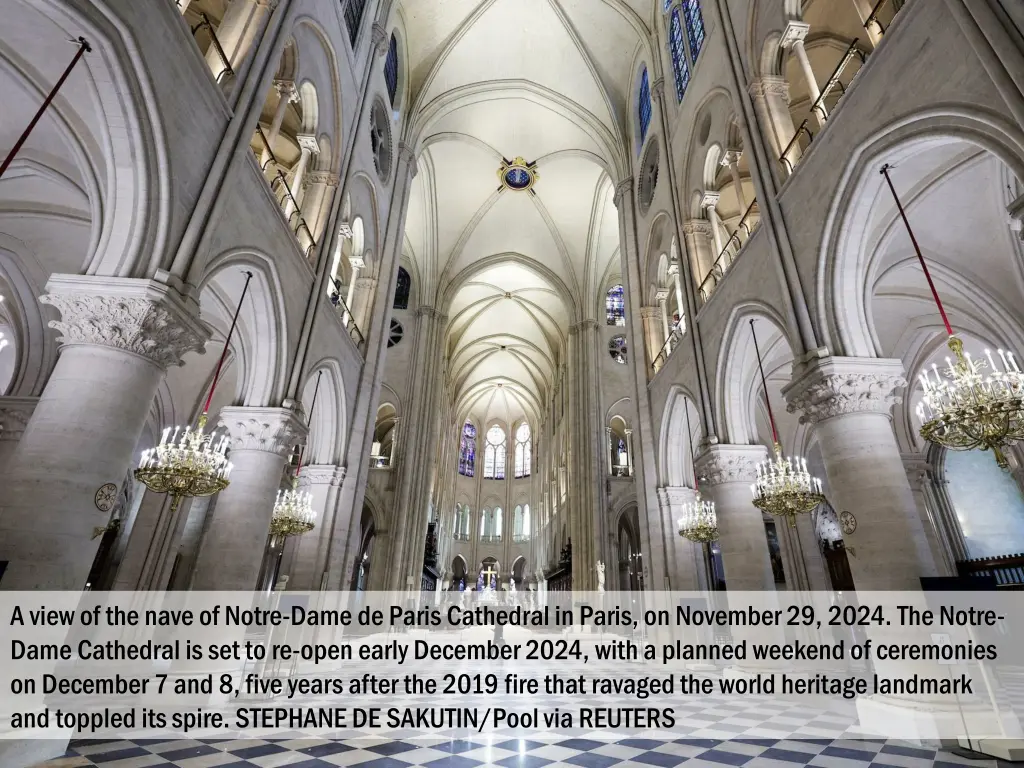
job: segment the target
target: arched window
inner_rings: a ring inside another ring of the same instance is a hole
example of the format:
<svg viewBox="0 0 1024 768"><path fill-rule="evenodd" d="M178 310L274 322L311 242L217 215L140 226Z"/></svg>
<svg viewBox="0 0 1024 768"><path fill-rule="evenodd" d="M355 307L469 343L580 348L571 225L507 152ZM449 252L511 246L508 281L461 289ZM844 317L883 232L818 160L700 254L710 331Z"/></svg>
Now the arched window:
<svg viewBox="0 0 1024 768"><path fill-rule="evenodd" d="M524 421L518 428L516 432L515 459L515 478L529 477L531 473L531 461L532 457L531 442L531 433L529 425Z"/></svg>
<svg viewBox="0 0 1024 768"><path fill-rule="evenodd" d="M517 505L514 510L513 523L513 542L518 542L522 540L523 524L523 509L521 505Z"/></svg>
<svg viewBox="0 0 1024 768"><path fill-rule="evenodd" d="M705 29L701 9L700 0L683 0L683 11L691 58L695 64L699 54L705 38Z"/></svg>
<svg viewBox="0 0 1024 768"><path fill-rule="evenodd" d="M486 537L489 536L489 524L490 512L486 508L481 511L480 526L480 530L479 535L481 540L486 540Z"/></svg>
<svg viewBox="0 0 1024 768"><path fill-rule="evenodd" d="M485 443L485 456L484 479L504 479L506 468L506 434L500 426L494 425L487 431Z"/></svg>
<svg viewBox="0 0 1024 768"><path fill-rule="evenodd" d="M494 511L491 537L492 541L501 541L503 522L503 515L501 507L497 507Z"/></svg>
<svg viewBox="0 0 1024 768"><path fill-rule="evenodd" d="M673 66L677 101L681 102L688 86L690 78L690 71L687 59L683 37L683 27L678 8L674 8L671 13L669 27L669 43Z"/></svg>
<svg viewBox="0 0 1024 768"><path fill-rule="evenodd" d="M459 473L464 476L469 477L474 477L475 461L476 430L472 423L467 421L464 426L460 447L459 464Z"/></svg>
<svg viewBox="0 0 1024 768"><path fill-rule="evenodd" d="M399 267L396 283L393 305L393 309L407 309L411 290L411 278L407 270L403 267Z"/></svg>
<svg viewBox="0 0 1024 768"><path fill-rule="evenodd" d="M614 286L608 290L606 298L606 303L607 325L614 326L625 326L624 287L620 284Z"/></svg>
<svg viewBox="0 0 1024 768"><path fill-rule="evenodd" d="M364 14L366 4L366 0L348 0L344 9L344 17L348 31L351 45L354 49L357 40L362 18Z"/></svg>
<svg viewBox="0 0 1024 768"><path fill-rule="evenodd" d="M395 107L398 83L399 62L398 57L398 45L396 37L393 33L390 39L388 51L384 67L384 75L391 106Z"/></svg>
<svg viewBox="0 0 1024 768"><path fill-rule="evenodd" d="M639 92L638 105L638 115L640 131L640 139L638 153L644 142L649 128L652 116L652 107L649 78L646 66L642 72Z"/></svg>
<svg viewBox="0 0 1024 768"><path fill-rule="evenodd" d="M524 507L523 516L523 527L522 532L524 540L528 540L531 535L530 507L527 503Z"/></svg>
<svg viewBox="0 0 1024 768"><path fill-rule="evenodd" d="M462 529L462 540L469 541L470 537L472 514L471 510L468 504L463 506Z"/></svg>

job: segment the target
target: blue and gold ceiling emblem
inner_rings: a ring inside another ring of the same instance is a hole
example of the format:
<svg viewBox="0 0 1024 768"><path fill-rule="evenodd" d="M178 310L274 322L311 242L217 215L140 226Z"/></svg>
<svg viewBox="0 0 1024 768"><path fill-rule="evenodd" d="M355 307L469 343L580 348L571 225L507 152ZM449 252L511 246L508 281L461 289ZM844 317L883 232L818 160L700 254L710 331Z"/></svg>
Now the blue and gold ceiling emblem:
<svg viewBox="0 0 1024 768"><path fill-rule="evenodd" d="M531 191L539 175L536 170L536 162L528 163L523 157L517 157L511 161L503 159L497 175L501 181L501 190L508 189L515 191Z"/></svg>

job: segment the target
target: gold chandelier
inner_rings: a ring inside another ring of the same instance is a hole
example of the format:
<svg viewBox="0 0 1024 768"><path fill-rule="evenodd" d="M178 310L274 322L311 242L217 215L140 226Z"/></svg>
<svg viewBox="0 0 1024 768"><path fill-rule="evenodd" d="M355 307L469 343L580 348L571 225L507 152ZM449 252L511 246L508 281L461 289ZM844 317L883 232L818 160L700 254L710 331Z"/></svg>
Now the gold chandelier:
<svg viewBox="0 0 1024 768"><path fill-rule="evenodd" d="M1012 352L998 350L995 357L989 349L984 350L986 360L977 360L964 350L962 340L954 333L904 209L889 175L890 165L883 165L881 173L885 178L910 238L948 335L947 344L954 358L947 357L944 370L932 363L931 370L925 367L918 377L924 393L916 411L922 422L920 433L923 438L952 450L992 450L999 466L1005 470L1010 465L1004 450L1024 438L1024 376Z"/></svg>
<svg viewBox="0 0 1024 768"><path fill-rule="evenodd" d="M820 480L809 473L805 457L783 457L782 451L770 401L753 319L750 324L773 437L774 459L766 460L757 466L757 479L751 487L754 507L773 516L787 519L791 527L796 526L796 515L809 513L825 501Z"/></svg>
<svg viewBox="0 0 1024 768"><path fill-rule="evenodd" d="M686 417L687 433L690 444L691 461L694 465L694 486L696 495L693 501L684 505L683 514L677 521L679 535L695 543L703 544L712 542L717 540L719 536L715 503L701 498L698 480L694 458L695 454L689 416L689 405L684 407Z"/></svg>
<svg viewBox="0 0 1024 768"><path fill-rule="evenodd" d="M298 480L302 464L302 450L300 446L294 475L289 489L280 489L275 504L269 533L271 537L288 537L301 535L314 529L316 514L312 506L312 493L298 490ZM313 396L310 405L307 425L311 421L323 373L321 369L318 374Z"/></svg>
<svg viewBox="0 0 1024 768"><path fill-rule="evenodd" d="M205 432L209 409L244 299L253 275L246 271L247 276L203 410L194 429L189 425L165 429L158 445L143 452L134 476L153 492L171 494L173 514L182 499L188 497L207 497L228 487L232 464L227 460L228 437Z"/></svg>

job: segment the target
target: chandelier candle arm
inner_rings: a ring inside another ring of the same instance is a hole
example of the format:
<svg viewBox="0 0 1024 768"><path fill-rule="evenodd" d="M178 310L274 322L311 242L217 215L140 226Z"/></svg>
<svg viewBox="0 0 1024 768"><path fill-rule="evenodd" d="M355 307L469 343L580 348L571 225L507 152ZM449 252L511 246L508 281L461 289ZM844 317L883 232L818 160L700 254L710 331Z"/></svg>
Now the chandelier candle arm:
<svg viewBox="0 0 1024 768"><path fill-rule="evenodd" d="M695 496L694 500L683 506L683 513L677 522L679 535L693 542L703 544L712 542L718 539L719 535L715 505L713 501L702 500L699 489L699 481L696 470L695 457L696 453L692 441L692 434L689 415L689 407L687 403L685 410L688 438L690 442L691 461L693 468Z"/></svg>
<svg viewBox="0 0 1024 768"><path fill-rule="evenodd" d="M315 512L312 507L312 493L298 491L298 482L302 464L303 447L300 446L294 475L291 482L291 488L279 490L274 507L269 536L285 538L304 534L315 528ZM321 370L318 375L307 419L307 428L310 424L318 393L323 371Z"/></svg>
<svg viewBox="0 0 1024 768"><path fill-rule="evenodd" d="M886 164L881 169L907 231L948 335L947 344L954 357L946 357L946 369L941 369L934 363L920 372L918 379L924 392L915 412L922 422L920 433L924 439L952 450L992 450L998 465L1005 470L1010 466L1005 450L1024 438L1024 376L1012 352L999 349L994 356L990 349L984 350L985 359L974 359L970 352L965 352L963 342L953 331L906 213L889 175L890 165Z"/></svg>

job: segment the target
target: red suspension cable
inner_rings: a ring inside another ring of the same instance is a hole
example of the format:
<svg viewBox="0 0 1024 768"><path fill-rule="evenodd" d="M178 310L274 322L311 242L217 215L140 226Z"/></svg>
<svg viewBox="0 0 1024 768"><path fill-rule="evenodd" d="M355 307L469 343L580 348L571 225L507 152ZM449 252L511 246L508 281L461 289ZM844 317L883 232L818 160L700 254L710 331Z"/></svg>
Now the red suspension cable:
<svg viewBox="0 0 1024 768"><path fill-rule="evenodd" d="M234 332L243 302L253 275L251 271L246 271L246 281L232 320L228 335L227 335L224 347L216 368L211 387L202 412L203 417L207 414L229 349L230 342Z"/></svg>
<svg viewBox="0 0 1024 768"><path fill-rule="evenodd" d="M754 319L750 319L750 323L760 374L765 395L768 412L773 439L775 445L779 444L776 425L768 391L760 353L757 340Z"/></svg>

